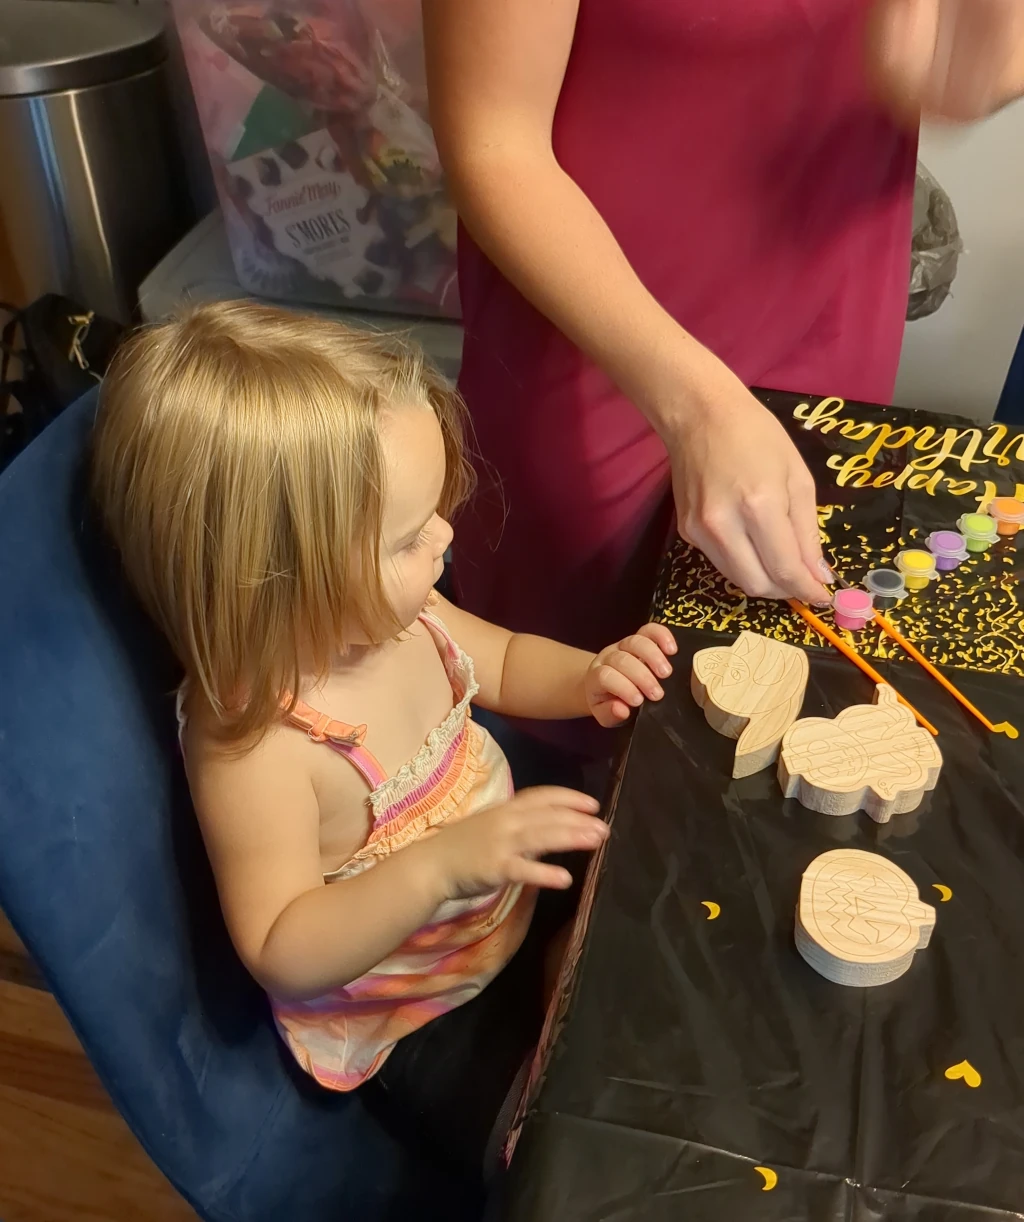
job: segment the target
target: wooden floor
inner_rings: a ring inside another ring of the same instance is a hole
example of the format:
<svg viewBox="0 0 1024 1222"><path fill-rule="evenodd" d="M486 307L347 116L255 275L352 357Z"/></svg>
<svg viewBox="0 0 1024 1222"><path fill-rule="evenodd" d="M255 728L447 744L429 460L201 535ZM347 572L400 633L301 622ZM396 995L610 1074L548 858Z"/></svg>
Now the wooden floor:
<svg viewBox="0 0 1024 1222"><path fill-rule="evenodd" d="M0 1220L7 1222L196 1222L196 1217L151 1163L110 1103L61 1011L46 991L11 929L0 913Z"/></svg>

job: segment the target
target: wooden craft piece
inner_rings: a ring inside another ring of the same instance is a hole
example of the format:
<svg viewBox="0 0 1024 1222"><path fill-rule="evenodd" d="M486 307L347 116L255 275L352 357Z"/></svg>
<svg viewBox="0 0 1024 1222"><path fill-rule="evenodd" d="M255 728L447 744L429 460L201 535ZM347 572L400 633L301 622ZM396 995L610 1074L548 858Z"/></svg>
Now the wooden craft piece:
<svg viewBox="0 0 1024 1222"><path fill-rule="evenodd" d="M893 815L912 812L937 782L943 759L932 735L916 725L913 713L898 701L895 691L888 684L878 684L873 705L854 705L843 710L835 719L809 718L796 721L787 731L782 741L777 775L785 797L796 797L805 807L823 814L841 816L863 809L878 823L886 823Z"/></svg>
<svg viewBox="0 0 1024 1222"><path fill-rule="evenodd" d="M775 762L783 735L799 714L808 680L808 659L802 649L744 630L732 645L701 650L694 655L690 691L703 710L708 723L720 734L738 740L732 774L735 779L751 775Z"/></svg>
<svg viewBox="0 0 1024 1222"><path fill-rule="evenodd" d="M888 983L903 975L911 965L916 952L928 946L935 921L935 909L921 901L913 880L895 864L880 855L859 850L841 849L827 852L814 860L803 875L796 915L795 942L799 953L813 969L829 980L842 985L864 987Z"/></svg>

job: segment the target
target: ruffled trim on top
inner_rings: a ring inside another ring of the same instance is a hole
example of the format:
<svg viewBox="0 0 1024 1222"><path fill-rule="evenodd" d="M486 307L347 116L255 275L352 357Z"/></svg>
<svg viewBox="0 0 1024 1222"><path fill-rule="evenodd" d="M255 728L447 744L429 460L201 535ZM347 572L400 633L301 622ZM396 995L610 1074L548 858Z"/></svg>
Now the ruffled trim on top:
<svg viewBox="0 0 1024 1222"><path fill-rule="evenodd" d="M387 778L369 794L368 799L373 815L373 826L367 843L342 866L323 877L330 881L350 876L366 868L380 858L418 838L425 831L446 821L472 787L478 770L472 764L469 738L470 706L479 689L472 660L454 641L440 618L425 610L419 617L444 644L443 664L457 701L440 725L431 730L422 746L393 776ZM432 791L439 778L435 777L450 752L446 773L452 766L460 753L464 756L460 774L450 791L424 811L415 809Z"/></svg>

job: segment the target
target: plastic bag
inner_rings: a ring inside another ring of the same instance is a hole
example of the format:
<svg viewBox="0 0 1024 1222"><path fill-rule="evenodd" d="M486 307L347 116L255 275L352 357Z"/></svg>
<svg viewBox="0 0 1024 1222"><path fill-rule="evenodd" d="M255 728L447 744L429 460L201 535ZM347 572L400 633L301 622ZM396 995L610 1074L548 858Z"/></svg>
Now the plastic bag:
<svg viewBox="0 0 1024 1222"><path fill-rule="evenodd" d="M908 321L915 321L935 313L950 294L953 281L957 273L959 256L963 251L956 215L950 198L927 168L919 163L915 190L910 292L907 316Z"/></svg>
<svg viewBox="0 0 1024 1222"><path fill-rule="evenodd" d="M428 120L419 0L299 0L286 6L270 0L175 0L175 12L239 278L252 291L309 303L363 305L408 312L457 316L455 211L447 199L439 160Z"/></svg>

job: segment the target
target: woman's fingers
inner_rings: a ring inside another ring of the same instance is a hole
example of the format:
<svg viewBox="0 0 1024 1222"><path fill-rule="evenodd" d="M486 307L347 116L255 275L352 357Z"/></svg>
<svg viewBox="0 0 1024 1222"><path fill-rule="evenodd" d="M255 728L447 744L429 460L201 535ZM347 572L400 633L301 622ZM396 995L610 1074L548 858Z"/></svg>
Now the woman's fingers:
<svg viewBox="0 0 1024 1222"><path fill-rule="evenodd" d="M959 119L972 119L986 116L1009 100L1008 72L1024 48L1024 4L1019 0L938 0L939 14L935 52L925 107L926 111Z"/></svg>
<svg viewBox="0 0 1024 1222"><path fill-rule="evenodd" d="M818 520L817 494L814 480L809 471L804 468L791 477L789 488L789 512L792 525L805 566L813 581L826 587L822 598L828 597L828 587L834 583L835 577L822 552L821 535Z"/></svg>
<svg viewBox="0 0 1024 1222"><path fill-rule="evenodd" d="M807 602L821 604L829 600L819 575L813 577L807 566L788 503L774 499L769 502L745 511L745 518L750 537L760 560L773 585L780 593L777 597L795 597Z"/></svg>
<svg viewBox="0 0 1024 1222"><path fill-rule="evenodd" d="M779 599L796 597L812 603L825 604L829 596L822 583L812 479L783 425L741 385L732 379L708 412L692 417L671 450L673 488L681 534L703 550L720 571L750 597Z"/></svg>
<svg viewBox="0 0 1024 1222"><path fill-rule="evenodd" d="M879 6L876 37L879 41L877 52L881 66L899 79L908 97L921 96L926 88L933 69L939 26L939 5L937 0L882 0Z"/></svg>
<svg viewBox="0 0 1024 1222"><path fill-rule="evenodd" d="M1019 0L878 0L870 38L872 65L882 89L897 110L913 117L923 111L926 116L960 123L982 118L1009 100L1024 81L1015 82L1020 73L1014 64L1024 53L1024 4Z"/></svg>
<svg viewBox="0 0 1024 1222"><path fill-rule="evenodd" d="M820 605L829 602L829 595L823 584L824 577L818 540L817 513L813 483L807 472L806 488L800 485L802 471L798 469L794 477L796 489L791 493L789 481L761 492L750 492L739 502L737 516L707 514L709 522L695 540L723 573L750 597L776 599L794 597Z"/></svg>
<svg viewBox="0 0 1024 1222"><path fill-rule="evenodd" d="M758 598L781 598L786 596L772 581L763 566L745 528L737 517L732 527L721 527L717 525L711 530L694 530L691 541L702 550L711 562L723 575L749 597Z"/></svg>

